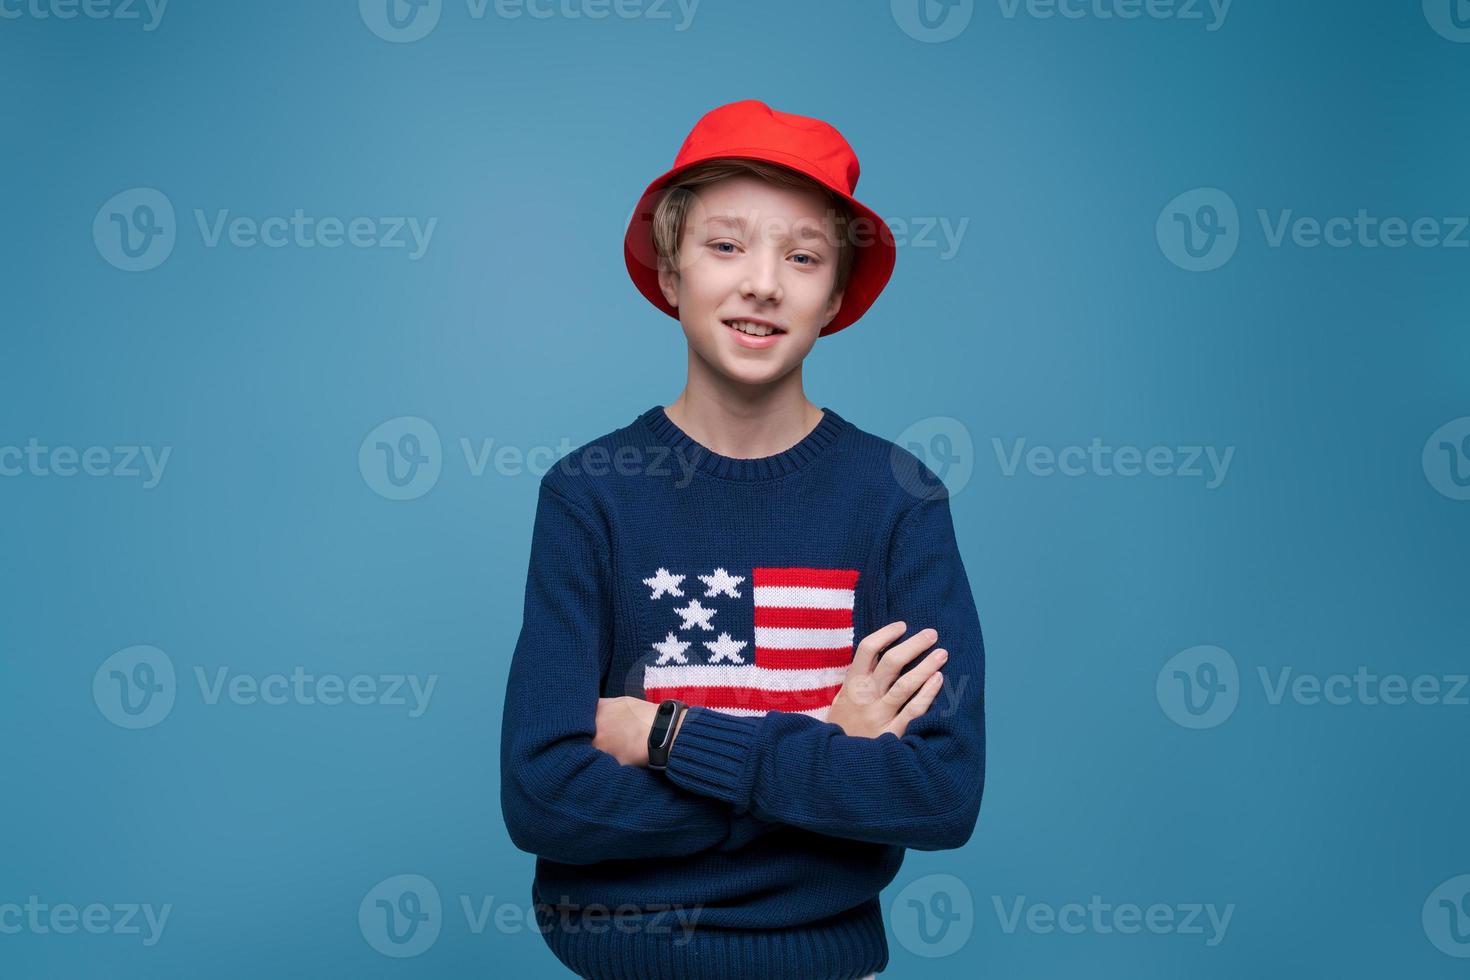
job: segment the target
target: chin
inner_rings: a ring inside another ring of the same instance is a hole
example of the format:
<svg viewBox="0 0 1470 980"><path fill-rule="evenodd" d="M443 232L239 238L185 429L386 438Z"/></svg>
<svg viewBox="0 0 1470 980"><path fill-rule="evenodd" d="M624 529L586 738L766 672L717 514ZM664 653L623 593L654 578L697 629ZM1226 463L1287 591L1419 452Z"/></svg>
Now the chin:
<svg viewBox="0 0 1470 980"><path fill-rule="evenodd" d="M716 364L719 372L732 381L749 386L760 386L771 383L784 375L787 369L784 362L766 361L759 364L737 358L721 358Z"/></svg>

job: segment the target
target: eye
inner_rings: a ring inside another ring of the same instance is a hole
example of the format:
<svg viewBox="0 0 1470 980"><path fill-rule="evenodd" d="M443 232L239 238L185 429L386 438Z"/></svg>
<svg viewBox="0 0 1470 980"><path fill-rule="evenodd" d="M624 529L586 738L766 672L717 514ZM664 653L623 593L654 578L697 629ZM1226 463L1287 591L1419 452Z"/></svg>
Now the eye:
<svg viewBox="0 0 1470 980"><path fill-rule="evenodd" d="M736 247L733 242L725 241L711 243L711 247L718 250L723 246L730 246L732 250ZM722 252L719 254L732 254L732 252Z"/></svg>
<svg viewBox="0 0 1470 980"><path fill-rule="evenodd" d="M798 253L794 258L806 259L810 261L798 264L815 265L820 261L816 256L805 253Z"/></svg>

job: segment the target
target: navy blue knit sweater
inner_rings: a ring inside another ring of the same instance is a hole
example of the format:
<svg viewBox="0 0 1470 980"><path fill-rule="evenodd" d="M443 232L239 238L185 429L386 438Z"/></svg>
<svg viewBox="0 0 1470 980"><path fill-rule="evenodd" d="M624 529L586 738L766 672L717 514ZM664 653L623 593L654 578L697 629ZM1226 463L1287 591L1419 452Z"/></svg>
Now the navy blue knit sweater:
<svg viewBox="0 0 1470 980"><path fill-rule="evenodd" d="M508 677L501 745L502 811L513 843L537 857L532 893L538 926L554 954L577 975L600 980L696 980L737 977L849 980L886 968L889 954L878 896L900 869L905 849L955 849L969 840L978 817L984 775L983 650L979 620L954 533L947 491L934 473L909 451L857 427L829 408L806 438L782 453L754 460L722 456L695 442L656 404L628 424L565 455L541 480L533 529L522 625ZM939 696L902 736L852 737L824 719L860 640L898 619L907 623L905 637L932 626L949 655ZM598 698L625 695L656 701L675 696L691 705L664 771L626 765L592 746Z"/></svg>

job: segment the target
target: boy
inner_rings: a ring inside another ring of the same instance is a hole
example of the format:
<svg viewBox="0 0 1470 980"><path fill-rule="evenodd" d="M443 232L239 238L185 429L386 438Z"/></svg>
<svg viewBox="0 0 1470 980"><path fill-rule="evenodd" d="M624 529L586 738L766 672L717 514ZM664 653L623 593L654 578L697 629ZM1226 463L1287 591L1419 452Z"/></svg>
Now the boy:
<svg viewBox="0 0 1470 980"><path fill-rule="evenodd" d="M850 325L872 304L892 273L896 248L886 223L853 198L859 163L841 134L826 123L745 100L707 112L686 139L673 167L645 189L625 237L625 259L636 286L656 307L679 319L689 346L688 381L680 397L577 449L544 476L539 490L521 631L509 673L501 745L502 810L514 844L537 855L533 902L545 940L561 962L581 977L615 980L734 978L857 980L884 970L889 957L878 894L896 876L906 848L953 849L967 842L977 819L984 773L983 650L978 616L957 547L945 487L917 457L804 398L801 362L817 340Z"/></svg>

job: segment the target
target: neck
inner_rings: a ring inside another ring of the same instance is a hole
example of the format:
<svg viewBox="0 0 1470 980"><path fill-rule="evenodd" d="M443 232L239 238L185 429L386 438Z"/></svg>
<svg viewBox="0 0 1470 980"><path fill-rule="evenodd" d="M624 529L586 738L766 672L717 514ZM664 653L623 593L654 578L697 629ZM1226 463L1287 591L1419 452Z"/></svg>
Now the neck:
<svg viewBox="0 0 1470 980"><path fill-rule="evenodd" d="M806 437L822 419L822 409L808 400L801 386L800 367L775 384L761 387L706 382L692 371L684 389L671 405L664 406L670 419L692 438L717 453L737 458L761 458L785 451Z"/></svg>

